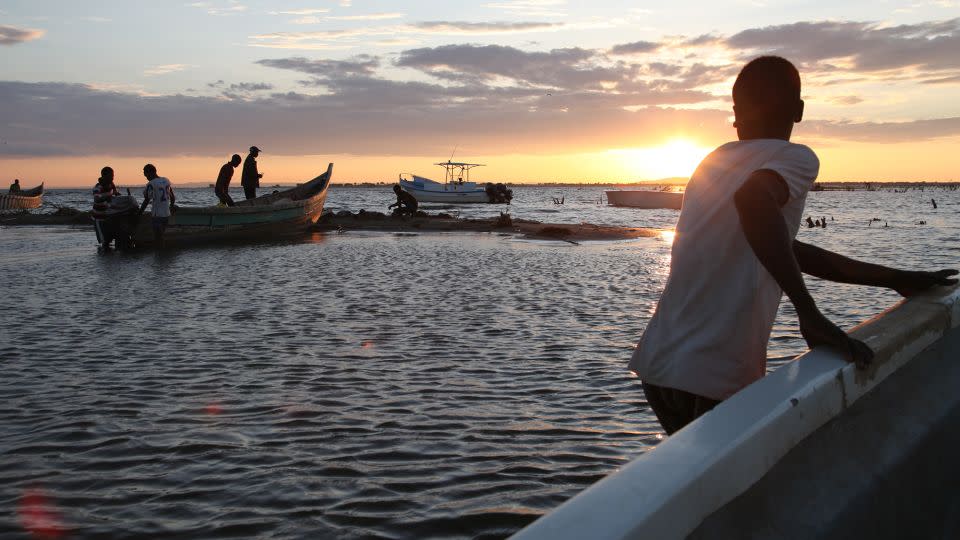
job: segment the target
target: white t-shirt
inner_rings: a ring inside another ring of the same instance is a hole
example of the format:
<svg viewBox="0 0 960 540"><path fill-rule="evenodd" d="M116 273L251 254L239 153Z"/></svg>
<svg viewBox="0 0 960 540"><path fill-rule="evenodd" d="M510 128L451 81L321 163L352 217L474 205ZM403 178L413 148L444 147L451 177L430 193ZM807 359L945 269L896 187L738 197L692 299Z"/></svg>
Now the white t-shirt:
<svg viewBox="0 0 960 540"><path fill-rule="evenodd" d="M156 177L148 182L144 192L144 197L151 200L152 212L152 217L168 217L171 215L170 210L170 200L173 190L170 181L164 177Z"/></svg>
<svg viewBox="0 0 960 540"><path fill-rule="evenodd" d="M766 347L782 294L780 287L755 255L745 237L733 199L735 193L753 172L759 169L769 169L780 173L789 188L789 200L781 209L792 239L798 231L807 193L819 173L819 160L808 147L777 139L756 139L728 143L716 149L701 162L687 185L672 247L671 270L657 308L630 360L629 366L643 381L659 386L682 390L713 399L725 399L765 375Z"/></svg>

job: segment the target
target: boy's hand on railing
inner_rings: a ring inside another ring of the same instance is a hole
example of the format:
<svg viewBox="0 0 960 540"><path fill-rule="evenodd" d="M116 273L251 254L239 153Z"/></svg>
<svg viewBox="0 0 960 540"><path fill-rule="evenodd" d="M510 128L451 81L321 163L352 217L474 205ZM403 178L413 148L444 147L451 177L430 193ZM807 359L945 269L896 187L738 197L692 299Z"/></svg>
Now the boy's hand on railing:
<svg viewBox="0 0 960 540"><path fill-rule="evenodd" d="M942 269L942 270L930 272L924 271L897 271L889 287L904 297L908 297L919 293L929 289L935 286L944 286L956 284L959 279L951 277L959 272L955 269Z"/></svg>
<svg viewBox="0 0 960 540"><path fill-rule="evenodd" d="M804 315L800 315L800 330L802 335L811 349L818 346L825 346L833 349L842 355L847 362L856 364L857 369L864 369L872 363L874 353L864 342L852 338L845 332L817 311L817 312Z"/></svg>

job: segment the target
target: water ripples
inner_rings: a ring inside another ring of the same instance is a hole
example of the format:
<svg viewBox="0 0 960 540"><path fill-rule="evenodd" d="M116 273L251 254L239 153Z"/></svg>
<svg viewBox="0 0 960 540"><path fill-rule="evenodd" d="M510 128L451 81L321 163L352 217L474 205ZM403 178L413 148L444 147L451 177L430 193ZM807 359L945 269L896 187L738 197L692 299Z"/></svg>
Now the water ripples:
<svg viewBox="0 0 960 540"><path fill-rule="evenodd" d="M660 294L669 264L669 244L658 239L577 246L518 241L495 234L341 234L288 242L170 252L97 256L90 232L17 227L0 231L1 268L14 284L0 298L0 353L6 373L0 381L0 539L21 538L33 514L51 515L75 538L340 538L505 537L658 443L661 433L625 363ZM955 264L956 218L947 218L934 235L915 227L868 229L862 216L884 211L905 224L908 205L885 208L864 194L812 194L810 214L845 211L828 229L801 230L801 238L857 257L905 266ZM810 280L810 288L827 315L847 328L896 301L892 293ZM677 213L649 213L596 207L590 190L568 196L553 218L638 225L665 223ZM790 304L784 302L770 341L771 366L780 365L804 349ZM945 194L936 195L943 210L955 203Z"/></svg>

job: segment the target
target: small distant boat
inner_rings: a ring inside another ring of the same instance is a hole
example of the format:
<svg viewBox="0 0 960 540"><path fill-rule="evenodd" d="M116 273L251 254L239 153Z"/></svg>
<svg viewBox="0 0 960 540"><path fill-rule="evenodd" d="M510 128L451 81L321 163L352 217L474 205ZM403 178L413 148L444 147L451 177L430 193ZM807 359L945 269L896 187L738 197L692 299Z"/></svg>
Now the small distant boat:
<svg viewBox="0 0 960 540"><path fill-rule="evenodd" d="M512 199L512 190L508 189L501 183L488 183L483 187L469 180L470 169L485 165L459 162L454 162L449 161L434 164L444 168L445 172L444 182L439 182L413 174L401 174L399 181L400 187L415 197L418 202L430 202L454 204L493 203L500 203L509 204Z"/></svg>
<svg viewBox="0 0 960 540"><path fill-rule="evenodd" d="M613 206L638 208L647 209L680 209L682 204L683 192L670 191L662 190L658 191L652 190L607 190L605 193L609 205Z"/></svg>
<svg viewBox="0 0 960 540"><path fill-rule="evenodd" d="M14 194L6 194L0 195L0 211L9 210L22 210L38 208L42 205L42 198L44 190L44 186L42 182L39 186L26 190L22 190L18 193Z"/></svg>
<svg viewBox="0 0 960 540"><path fill-rule="evenodd" d="M312 180L289 189L238 202L234 207L221 206L199 207L178 206L176 212L171 216L168 227L164 235L164 244L176 245L223 241L271 238L285 234L301 232L318 220L322 212L332 175L333 163L329 163L327 171ZM150 219L145 215L139 222L135 230L134 238L137 245L146 246L152 244L152 233Z"/></svg>

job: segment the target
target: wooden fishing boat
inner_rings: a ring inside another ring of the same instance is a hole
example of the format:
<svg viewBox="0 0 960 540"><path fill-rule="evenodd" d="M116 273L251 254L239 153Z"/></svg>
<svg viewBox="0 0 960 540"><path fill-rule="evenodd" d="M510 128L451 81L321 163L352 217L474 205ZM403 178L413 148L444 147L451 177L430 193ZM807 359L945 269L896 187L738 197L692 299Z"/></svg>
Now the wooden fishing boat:
<svg viewBox="0 0 960 540"><path fill-rule="evenodd" d="M657 191L651 190L607 190L605 193L609 205L614 206L640 208L647 209L680 209L682 204L683 193L679 192L662 190Z"/></svg>
<svg viewBox="0 0 960 540"><path fill-rule="evenodd" d="M333 163L329 163L327 171L312 180L289 189L238 202L233 206L191 207L179 206L170 218L164 237L164 244L173 246L199 243L272 238L303 231L318 220L322 212L332 175ZM146 213L140 218L136 228L134 238L137 246L150 246L153 242L150 214Z"/></svg>
<svg viewBox="0 0 960 540"><path fill-rule="evenodd" d="M43 182L38 186L31 189L21 191L15 194L6 194L0 195L0 211L11 210L22 210L38 208L42 205L42 198L44 190Z"/></svg>

